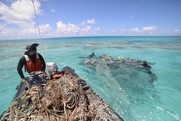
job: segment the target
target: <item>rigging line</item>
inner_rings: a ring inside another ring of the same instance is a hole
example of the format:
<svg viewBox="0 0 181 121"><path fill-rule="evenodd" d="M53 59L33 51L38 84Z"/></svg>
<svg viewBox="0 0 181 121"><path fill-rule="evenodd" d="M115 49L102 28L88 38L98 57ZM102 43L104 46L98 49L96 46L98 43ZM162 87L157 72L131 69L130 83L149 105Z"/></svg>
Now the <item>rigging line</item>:
<svg viewBox="0 0 181 121"><path fill-rule="evenodd" d="M42 41L41 34L39 26L38 18L35 7L34 2L33 0L32 1L35 14L36 21L38 30L39 38L41 44L41 48L44 56L45 63L46 63L46 59L43 45ZM48 76L49 81L50 80L50 76L48 72L47 67L46 69Z"/></svg>
<svg viewBox="0 0 181 121"><path fill-rule="evenodd" d="M34 2L33 0L32 1L35 14L36 21L38 30L39 37L41 45L42 51L45 59L45 54L42 41L40 30L39 25L38 18L35 7Z"/></svg>

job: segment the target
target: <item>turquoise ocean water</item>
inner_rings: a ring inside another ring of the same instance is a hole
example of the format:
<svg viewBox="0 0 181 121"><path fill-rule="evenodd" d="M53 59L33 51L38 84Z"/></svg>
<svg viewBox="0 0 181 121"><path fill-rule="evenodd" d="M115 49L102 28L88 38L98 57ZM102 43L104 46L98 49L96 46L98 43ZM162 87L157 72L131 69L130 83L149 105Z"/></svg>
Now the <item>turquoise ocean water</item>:
<svg viewBox="0 0 181 121"><path fill-rule="evenodd" d="M44 48L46 61L52 61L56 62L60 69L67 65L73 68L79 76L85 80L94 90L97 93L126 121L181 121L181 50L181 37L74 37L69 38L58 38L42 39L43 46ZM19 59L24 53L26 45L35 42L39 43L39 40L1 40L0 45L0 113L7 109L16 92L16 87L20 82L20 78L16 70L17 64ZM125 72L120 72L111 76L106 74L107 69L102 71L85 67L79 64L81 60L92 52L99 56L103 54L107 54L115 57L118 56L122 56L142 60L146 60L150 62L155 63L152 67L152 72L157 75L157 80L152 83L147 82L147 77L141 76L141 73ZM41 47L40 45L37 50L43 55ZM107 75L103 78L99 75L105 74Z"/></svg>

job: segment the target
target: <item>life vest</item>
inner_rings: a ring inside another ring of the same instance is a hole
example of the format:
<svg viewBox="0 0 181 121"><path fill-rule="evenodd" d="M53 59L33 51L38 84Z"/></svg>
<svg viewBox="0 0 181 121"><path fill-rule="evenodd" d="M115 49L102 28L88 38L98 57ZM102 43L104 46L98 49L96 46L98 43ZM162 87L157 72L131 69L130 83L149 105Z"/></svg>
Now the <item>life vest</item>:
<svg viewBox="0 0 181 121"><path fill-rule="evenodd" d="M25 67L28 73L39 71L42 71L42 64L38 54L36 54L36 59L34 64L32 61L28 56L29 55L24 55L26 62Z"/></svg>

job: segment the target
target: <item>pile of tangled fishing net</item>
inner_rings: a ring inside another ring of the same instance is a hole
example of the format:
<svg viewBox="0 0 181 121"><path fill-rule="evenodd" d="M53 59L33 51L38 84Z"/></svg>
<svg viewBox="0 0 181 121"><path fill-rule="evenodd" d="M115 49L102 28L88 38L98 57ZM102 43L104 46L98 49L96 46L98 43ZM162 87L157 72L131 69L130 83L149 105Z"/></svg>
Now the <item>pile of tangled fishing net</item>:
<svg viewBox="0 0 181 121"><path fill-rule="evenodd" d="M59 79L55 79L47 81L47 83L43 85L38 85L40 86L35 85L30 88L22 93L21 95L14 100L2 118L3 121L120 121L122 120L104 101L97 95L93 91L85 82L85 81L78 77L78 78L68 75L64 75Z"/></svg>

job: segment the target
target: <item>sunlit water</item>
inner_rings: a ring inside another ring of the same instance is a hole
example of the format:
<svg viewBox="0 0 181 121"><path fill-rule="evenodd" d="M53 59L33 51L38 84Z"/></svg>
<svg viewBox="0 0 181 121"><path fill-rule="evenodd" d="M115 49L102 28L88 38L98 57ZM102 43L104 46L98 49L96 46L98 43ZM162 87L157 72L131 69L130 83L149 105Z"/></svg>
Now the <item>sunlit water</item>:
<svg viewBox="0 0 181 121"><path fill-rule="evenodd" d="M94 90L98 94L126 121L181 121L181 82L181 37L79 37L75 38L64 38L42 39L46 62L47 61L53 61L57 63L60 69L67 65L73 68L79 76L85 80ZM20 82L20 78L16 70L17 64L19 59L24 53L26 45L35 42L39 42L39 40L13 40L9 41L0 41L0 91L0 113L7 109L13 98L16 92L16 87ZM114 57L121 56L142 60L146 60L150 62L155 63L152 67L152 72L157 75L157 80L152 83L148 82L148 77L141 72L129 68L129 69L122 67L121 71L109 70L100 71L100 68L88 68L79 64L82 59L93 52L98 56L103 54L107 54ZM39 53L44 55L40 45L38 48Z"/></svg>

